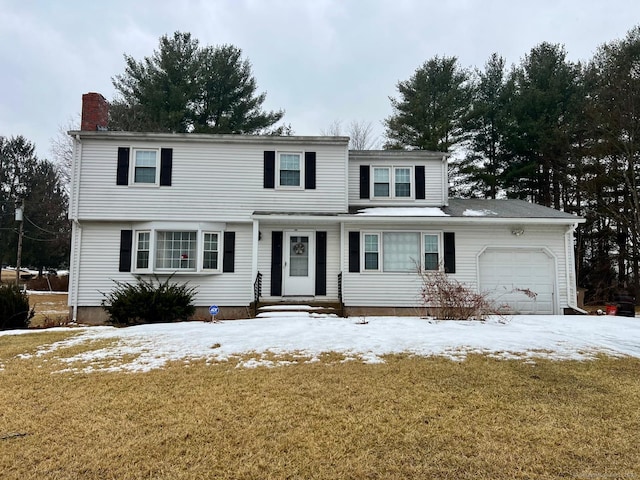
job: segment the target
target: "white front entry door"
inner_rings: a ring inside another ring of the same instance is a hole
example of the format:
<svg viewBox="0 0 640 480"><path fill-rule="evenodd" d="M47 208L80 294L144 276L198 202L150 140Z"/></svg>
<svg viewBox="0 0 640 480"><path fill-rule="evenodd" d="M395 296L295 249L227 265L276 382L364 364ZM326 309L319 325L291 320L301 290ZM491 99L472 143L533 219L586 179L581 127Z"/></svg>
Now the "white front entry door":
<svg viewBox="0 0 640 480"><path fill-rule="evenodd" d="M283 279L283 295L288 296L313 296L315 293L315 234L312 232L296 232L285 232L284 250Z"/></svg>

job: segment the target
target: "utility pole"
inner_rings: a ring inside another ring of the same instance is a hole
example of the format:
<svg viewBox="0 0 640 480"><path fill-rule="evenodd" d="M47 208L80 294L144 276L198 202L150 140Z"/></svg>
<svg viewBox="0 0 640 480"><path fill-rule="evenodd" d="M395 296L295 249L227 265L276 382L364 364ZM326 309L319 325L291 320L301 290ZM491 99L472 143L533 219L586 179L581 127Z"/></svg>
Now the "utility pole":
<svg viewBox="0 0 640 480"><path fill-rule="evenodd" d="M16 287L17 285L19 288L20 282L21 258L22 254L23 228L24 222L23 223L24 207L24 199L21 199L20 204L16 203L15 216L15 220L19 223L18 238L17 254L16 267Z"/></svg>

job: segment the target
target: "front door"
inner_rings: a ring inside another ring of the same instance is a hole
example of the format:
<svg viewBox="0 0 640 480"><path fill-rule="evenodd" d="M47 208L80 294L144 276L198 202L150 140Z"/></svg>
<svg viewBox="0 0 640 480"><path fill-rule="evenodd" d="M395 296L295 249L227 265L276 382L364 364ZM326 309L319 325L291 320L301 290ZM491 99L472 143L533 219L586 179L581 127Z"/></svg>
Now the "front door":
<svg viewBox="0 0 640 480"><path fill-rule="evenodd" d="M284 255L283 295L290 296L313 296L315 293L315 247L314 236L312 232L296 232L285 232Z"/></svg>

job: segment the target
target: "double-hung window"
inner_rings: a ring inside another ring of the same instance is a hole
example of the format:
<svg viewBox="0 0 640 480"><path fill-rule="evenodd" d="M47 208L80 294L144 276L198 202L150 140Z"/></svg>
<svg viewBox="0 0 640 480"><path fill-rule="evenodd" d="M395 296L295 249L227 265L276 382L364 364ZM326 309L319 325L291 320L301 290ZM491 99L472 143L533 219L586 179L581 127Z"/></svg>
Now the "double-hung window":
<svg viewBox="0 0 640 480"><path fill-rule="evenodd" d="M280 153L278 161L279 181L279 187L301 187L302 185L301 181L302 175L302 162L300 153Z"/></svg>
<svg viewBox="0 0 640 480"><path fill-rule="evenodd" d="M158 152L155 150L142 150L136 149L134 152L134 167L133 178L135 184L149 184L154 185L158 183Z"/></svg>
<svg viewBox="0 0 640 480"><path fill-rule="evenodd" d="M137 231L135 236L134 245L135 250L134 257L135 270L141 272L149 272L200 271L215 272L220 271L222 250L221 245L222 236L220 232L205 232L193 230L176 231L172 230L152 230L148 231Z"/></svg>
<svg viewBox="0 0 640 480"><path fill-rule="evenodd" d="M364 269L368 271L375 271L379 270L379 261L380 251L379 238L379 234L364 234Z"/></svg>
<svg viewBox="0 0 640 480"><path fill-rule="evenodd" d="M439 252L439 235L435 234L423 234L424 244L424 270L438 270L440 265Z"/></svg>
<svg viewBox="0 0 640 480"><path fill-rule="evenodd" d="M407 167L395 167L394 170L394 194L396 198L407 198L411 197L411 169Z"/></svg>
<svg viewBox="0 0 640 480"><path fill-rule="evenodd" d="M203 261L202 268L206 270L218 270L220 249L219 248L219 234L217 233L205 232L203 240Z"/></svg>
<svg viewBox="0 0 640 480"><path fill-rule="evenodd" d="M373 198L412 198L412 167L373 167Z"/></svg>
<svg viewBox="0 0 640 480"><path fill-rule="evenodd" d="M385 167L386 168L374 168L374 173L373 178L374 183L373 188L374 197L379 198L386 197L390 197L390 169Z"/></svg>

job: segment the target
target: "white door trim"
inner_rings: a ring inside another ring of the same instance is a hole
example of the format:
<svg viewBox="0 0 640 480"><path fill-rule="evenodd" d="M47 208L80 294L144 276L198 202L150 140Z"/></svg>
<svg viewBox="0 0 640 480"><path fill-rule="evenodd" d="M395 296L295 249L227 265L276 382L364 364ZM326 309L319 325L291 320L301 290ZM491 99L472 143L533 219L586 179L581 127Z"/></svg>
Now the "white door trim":
<svg viewBox="0 0 640 480"><path fill-rule="evenodd" d="M315 236L315 231L285 231L283 242L283 279L282 296L300 296L311 297L315 296L315 265L316 261ZM295 246L299 246L299 252L293 253L297 257L292 259L292 250ZM298 264L298 271L295 273L296 261ZM305 273L304 259L306 259L306 275ZM300 240L293 245L292 240ZM292 265L295 269L292 275ZM306 243L303 241L306 237Z"/></svg>

